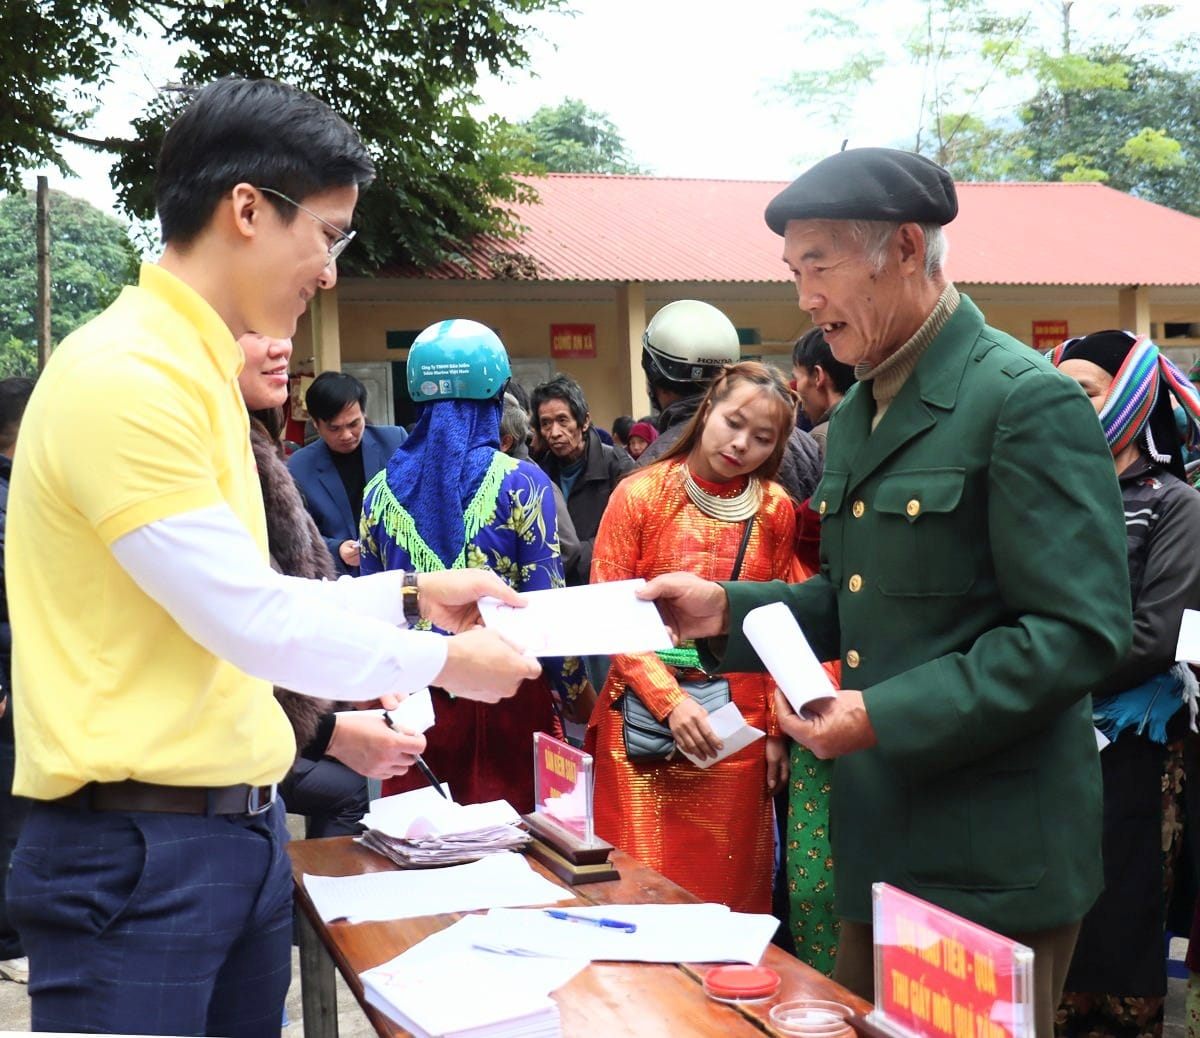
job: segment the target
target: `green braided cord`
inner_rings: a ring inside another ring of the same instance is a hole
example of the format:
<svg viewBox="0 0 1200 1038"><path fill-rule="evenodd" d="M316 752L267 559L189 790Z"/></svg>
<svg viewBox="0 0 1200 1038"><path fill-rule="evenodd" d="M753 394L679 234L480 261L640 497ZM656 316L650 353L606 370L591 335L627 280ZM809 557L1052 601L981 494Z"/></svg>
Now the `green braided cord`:
<svg viewBox="0 0 1200 1038"><path fill-rule="evenodd" d="M666 665L677 668L684 669L703 670L698 652L693 645L665 650L657 650L656 654Z"/></svg>
<svg viewBox="0 0 1200 1038"><path fill-rule="evenodd" d="M440 572L446 568L438 556L430 549L417 530L412 516L399 504L386 481L386 469L372 479L367 488L368 493L377 483L381 485L372 500L372 508L368 520L371 525L381 523L384 531L393 542L408 552L413 570L420 572ZM497 452L489 466L484 478L464 513L465 543L450 569L465 569L466 547L479 532L507 474L518 466L517 460Z"/></svg>

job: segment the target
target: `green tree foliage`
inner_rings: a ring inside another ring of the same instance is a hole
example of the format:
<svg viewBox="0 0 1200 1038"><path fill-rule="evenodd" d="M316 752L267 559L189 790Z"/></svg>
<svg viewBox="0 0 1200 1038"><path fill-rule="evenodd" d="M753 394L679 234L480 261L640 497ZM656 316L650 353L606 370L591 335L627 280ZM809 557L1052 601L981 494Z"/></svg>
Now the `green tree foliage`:
<svg viewBox="0 0 1200 1038"><path fill-rule="evenodd" d="M1101 67L1119 66L1125 78L1125 87L1098 86L1064 92L1046 83L1020 113L1020 136L1027 151L1031 177L1050 180L1099 180L1116 189L1196 215L1200 215L1200 68L1175 61L1172 67L1147 58L1099 48L1088 56Z"/></svg>
<svg viewBox="0 0 1200 1038"><path fill-rule="evenodd" d="M122 286L136 277L139 258L121 223L84 201L54 190L50 196L51 282L51 331L54 344L103 309L116 297ZM36 251L36 204L34 191L12 194L0 200L0 377L35 374L37 365L36 303L37 299Z"/></svg>
<svg viewBox="0 0 1200 1038"><path fill-rule="evenodd" d="M541 106L528 120L519 125L514 145L518 153L549 172L636 174L644 171L630 159L623 137L607 115L589 108L581 100L566 98L558 106Z"/></svg>
<svg viewBox="0 0 1200 1038"><path fill-rule="evenodd" d="M1177 32L1174 23L1186 13L1181 4L1147 4L1131 10L1114 7L1104 24L1103 39L1080 42L1070 20L1071 0L1046 0L1013 16L996 14L987 0L921 0L921 15L905 38L904 55L920 72L920 91L913 128L892 142L935 158L962 180L1037 180L1096 181L1187 212L1200 214L1200 65L1195 34ZM837 127L865 100L890 60L886 42L869 30L879 0L862 0L855 18L829 15L819 20L823 32L845 44L842 63L795 74L783 87L798 103Z"/></svg>
<svg viewBox="0 0 1200 1038"><path fill-rule="evenodd" d="M128 214L144 219L152 214L153 164L165 125L182 104L179 92L163 92L135 119L133 140L95 140L82 135L111 71L140 37L153 33L179 49L178 80L184 87L228 75L276 78L314 92L358 128L377 162L378 178L360 202L357 239L342 267L375 269L393 263L436 261L478 232L511 230L504 204L530 194L512 176L525 168L514 162L510 124L471 113L480 74L500 74L527 64L528 15L560 7L564 0L381 0L368 4L321 0L250 0L238 4L209 0L0 0L0 53L16 92L0 101L0 180L12 190L21 172L48 162L63 167L61 144L70 139L114 154L113 183Z"/></svg>

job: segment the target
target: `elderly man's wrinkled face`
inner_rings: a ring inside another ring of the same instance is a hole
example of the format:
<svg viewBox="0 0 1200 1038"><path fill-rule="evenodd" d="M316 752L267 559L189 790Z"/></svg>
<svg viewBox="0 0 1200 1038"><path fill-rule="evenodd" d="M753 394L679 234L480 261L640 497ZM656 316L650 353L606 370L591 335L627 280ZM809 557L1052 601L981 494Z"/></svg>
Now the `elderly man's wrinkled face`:
<svg viewBox="0 0 1200 1038"><path fill-rule="evenodd" d="M925 317L911 313L899 267L900 250L894 236L887 249L882 267L877 270L860 245L850 237L846 222L827 220L792 220L785 227L783 259L792 271L800 306L822 330L835 357L844 364L878 364L909 338Z"/></svg>

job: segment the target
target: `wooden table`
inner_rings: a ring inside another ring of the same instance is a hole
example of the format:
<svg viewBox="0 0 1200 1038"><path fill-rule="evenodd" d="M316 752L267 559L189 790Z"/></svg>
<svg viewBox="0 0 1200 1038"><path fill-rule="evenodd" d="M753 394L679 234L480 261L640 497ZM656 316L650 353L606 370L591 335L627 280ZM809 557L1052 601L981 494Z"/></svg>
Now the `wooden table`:
<svg viewBox="0 0 1200 1038"><path fill-rule="evenodd" d="M565 1038L600 1035L606 1038L654 1038L659 1035L680 1038L720 1035L741 1038L779 1034L769 1025L769 1008L778 1002L798 998L830 999L850 1006L858 1015L853 1023L861 1034L878 1034L861 1018L872 1006L773 945L762 961L782 974L781 992L769 1001L732 1005L715 1002L704 994L701 983L708 966L689 964L594 963L552 994L560 1007ZM306 1038L337 1038L337 1013L333 966L337 968L380 1037L401 1038L408 1033L367 1003L357 974L391 959L427 936L453 924L462 914L447 914L391 921L354 924L321 921L303 885L303 874L342 876L393 870L391 862L345 837L293 842L289 845L298 913L303 1015ZM571 888L578 904L662 904L695 903L696 897L619 850L612 856L622 878ZM530 858L531 867L556 883L555 877Z"/></svg>

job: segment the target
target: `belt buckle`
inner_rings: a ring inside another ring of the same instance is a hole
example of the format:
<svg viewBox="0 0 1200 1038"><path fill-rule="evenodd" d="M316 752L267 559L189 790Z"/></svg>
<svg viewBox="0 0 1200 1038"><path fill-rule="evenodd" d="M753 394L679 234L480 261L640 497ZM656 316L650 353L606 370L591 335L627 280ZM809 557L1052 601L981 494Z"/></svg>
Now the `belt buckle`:
<svg viewBox="0 0 1200 1038"><path fill-rule="evenodd" d="M272 783L269 787L251 786L247 794L247 805L246 814L250 816L259 816L270 810L277 798L277 783ZM260 799L260 792L268 787L270 791L270 797L264 802Z"/></svg>

